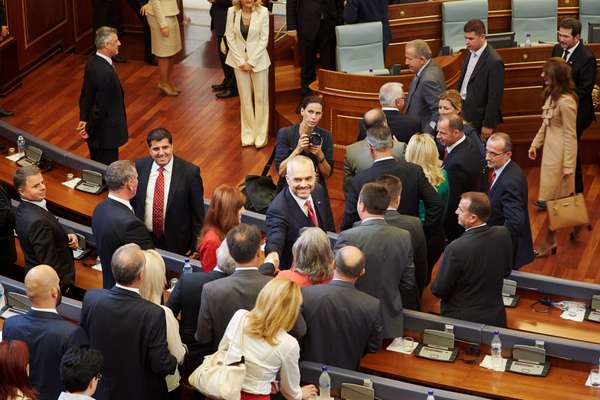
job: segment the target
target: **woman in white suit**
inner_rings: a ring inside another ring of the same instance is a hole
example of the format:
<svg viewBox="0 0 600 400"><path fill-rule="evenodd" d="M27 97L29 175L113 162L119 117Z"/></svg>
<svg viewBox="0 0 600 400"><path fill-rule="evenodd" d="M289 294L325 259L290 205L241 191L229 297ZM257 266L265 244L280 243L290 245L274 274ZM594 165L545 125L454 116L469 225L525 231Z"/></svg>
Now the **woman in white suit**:
<svg viewBox="0 0 600 400"><path fill-rule="evenodd" d="M269 30L269 14L267 9L261 5L261 0L233 0L233 6L228 9L225 35L229 49L225 63L233 68L236 77L241 106L241 138L242 146L249 146L254 145L257 149L266 146L267 142L269 108L268 101L268 70L271 63L267 50Z"/></svg>

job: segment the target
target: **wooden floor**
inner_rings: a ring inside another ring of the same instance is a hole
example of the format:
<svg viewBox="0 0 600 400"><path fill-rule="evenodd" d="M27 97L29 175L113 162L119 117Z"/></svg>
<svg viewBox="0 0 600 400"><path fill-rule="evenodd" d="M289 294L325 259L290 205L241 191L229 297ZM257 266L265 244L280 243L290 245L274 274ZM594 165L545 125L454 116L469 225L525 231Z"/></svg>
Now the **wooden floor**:
<svg viewBox="0 0 600 400"><path fill-rule="evenodd" d="M162 97L157 89L158 73L156 68L134 60L116 66L125 92L130 140L121 150L121 158L133 159L146 155L145 136L152 128L165 127L173 133L175 153L200 166L205 186L205 195L209 197L215 187L222 183L238 185L246 175L259 173L269 156L275 141L271 139L268 147L260 150L240 147L239 99L216 100L209 86L222 80L222 74L215 58L215 46L208 42L200 45L184 62L175 66L174 74L176 83L184 92L178 97ZM78 118L78 101L86 57L72 54L59 54L23 80L23 85L0 102L6 108L16 112L15 116L3 120L78 155L88 156L87 146L75 133ZM599 213L600 171L596 165L585 166L586 199L593 224L592 232L584 232L578 241L570 243L567 232L558 233L558 252L556 256L535 261L522 270L576 280L600 283L600 272L598 267L600 234ZM329 184L334 212L338 225L343 214L342 171L336 168ZM546 214L530 207L531 225L535 241L540 244L547 222ZM539 179L539 169L531 168L526 170L530 189L530 203L536 199Z"/></svg>

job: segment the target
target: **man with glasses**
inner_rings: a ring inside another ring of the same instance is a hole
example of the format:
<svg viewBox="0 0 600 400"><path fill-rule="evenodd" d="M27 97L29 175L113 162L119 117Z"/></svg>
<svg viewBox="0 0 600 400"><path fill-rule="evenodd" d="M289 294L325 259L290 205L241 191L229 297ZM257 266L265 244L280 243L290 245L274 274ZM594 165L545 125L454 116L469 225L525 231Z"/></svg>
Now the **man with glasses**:
<svg viewBox="0 0 600 400"><path fill-rule="evenodd" d="M60 365L60 373L63 385L66 391L61 393L58 400L92 400L98 384L102 377L101 371L103 364L103 358L101 353L95 349L84 347L71 347L62 357Z"/></svg>
<svg viewBox="0 0 600 400"><path fill-rule="evenodd" d="M496 225L505 226L510 233L512 242L513 252L512 268L517 269L533 261L534 254L528 209L527 203L528 199L528 190L527 181L520 167L511 159L512 153L512 140L508 134L498 132L491 135L486 144L486 161L490 170L489 179L489 197L491 205L491 215L488 221L488 225Z"/></svg>

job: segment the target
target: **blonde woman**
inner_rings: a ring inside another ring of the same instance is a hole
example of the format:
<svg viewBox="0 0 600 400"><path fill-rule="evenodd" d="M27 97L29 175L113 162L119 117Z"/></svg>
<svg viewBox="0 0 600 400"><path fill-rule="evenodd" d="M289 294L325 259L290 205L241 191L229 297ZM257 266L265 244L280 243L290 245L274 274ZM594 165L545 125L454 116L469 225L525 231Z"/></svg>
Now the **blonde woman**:
<svg viewBox="0 0 600 400"><path fill-rule="evenodd" d="M414 163L421 166L428 181L436 190L444 203L444 207L447 207L449 188L447 173L441 166L438 149L432 136L428 134L418 133L411 137L405 151L405 155L406 161ZM443 250L445 236L440 225L440 228L429 234L427 238L428 275L427 284L430 279L432 269L439 258ZM425 220L425 207L421 200L419 206L419 216L422 222Z"/></svg>
<svg viewBox="0 0 600 400"><path fill-rule="evenodd" d="M294 325L299 314L302 298L299 286L289 279L275 278L265 285L258 295L255 306L251 311L239 310L235 313L228 325L219 347L232 346L231 353L238 358L242 353L245 358L246 374L242 387L241 400L269 400L272 386L280 373L279 388L284 397L291 400L314 399L317 393L315 385L300 386L300 375L298 363L300 350L297 340L287 333ZM242 329L243 351L240 352L240 328Z"/></svg>
<svg viewBox="0 0 600 400"><path fill-rule="evenodd" d="M261 5L261 0L233 0L233 6L228 9L225 34L229 49L225 63L234 69L240 99L241 117L241 141L242 147L254 145L257 149L267 146L267 138L269 114L268 89L268 71L271 63L267 50L269 35L269 14L267 8Z"/></svg>
<svg viewBox="0 0 600 400"><path fill-rule="evenodd" d="M182 48L179 24L177 18L179 11L177 0L149 0L147 4L141 7L140 11L142 15L146 16L151 32L151 40L152 52L158 59L158 65L160 80L158 86L159 90L165 95L172 96L177 96L181 91L172 82L171 77L174 61L174 57Z"/></svg>
<svg viewBox="0 0 600 400"><path fill-rule="evenodd" d="M164 310L166 319L167 341L169 351L177 360L178 364L182 365L186 353L186 349L180 338L178 322L170 308L162 305L163 295L164 289L166 285L166 273L164 260L160 254L155 250L144 250L145 264L143 279L140 289L140 296L146 300L158 305ZM179 398L179 389L180 376L177 368L173 374L166 377L167 386L169 393L169 398Z"/></svg>

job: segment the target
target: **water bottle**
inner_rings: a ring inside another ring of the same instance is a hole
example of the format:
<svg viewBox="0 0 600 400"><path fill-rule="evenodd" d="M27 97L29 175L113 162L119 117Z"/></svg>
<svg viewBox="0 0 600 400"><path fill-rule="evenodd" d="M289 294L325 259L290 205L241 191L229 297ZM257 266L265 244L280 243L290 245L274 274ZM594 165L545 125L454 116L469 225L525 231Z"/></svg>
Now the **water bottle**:
<svg viewBox="0 0 600 400"><path fill-rule="evenodd" d="M502 364L502 346L498 331L494 331L494 335L491 344L492 366L495 371L503 371Z"/></svg>
<svg viewBox="0 0 600 400"><path fill-rule="evenodd" d="M331 380L329 375L327 371L327 366L322 366L321 368L322 372L319 378L319 399L325 400L329 400L330 398Z"/></svg>
<svg viewBox="0 0 600 400"><path fill-rule="evenodd" d="M193 271L193 269L191 265L190 260L189 258L186 258L184 263L183 270L183 274L192 273Z"/></svg>
<svg viewBox="0 0 600 400"><path fill-rule="evenodd" d="M531 37L531 33L526 33L526 36L525 43L524 47L531 47L532 45Z"/></svg>
<svg viewBox="0 0 600 400"><path fill-rule="evenodd" d="M433 390L429 389L428 391L426 400L435 400L434 393L433 395Z"/></svg>
<svg viewBox="0 0 600 400"><path fill-rule="evenodd" d="M17 145L19 154L20 153L24 153L26 147L26 143L24 137L21 135L19 135L17 139Z"/></svg>

